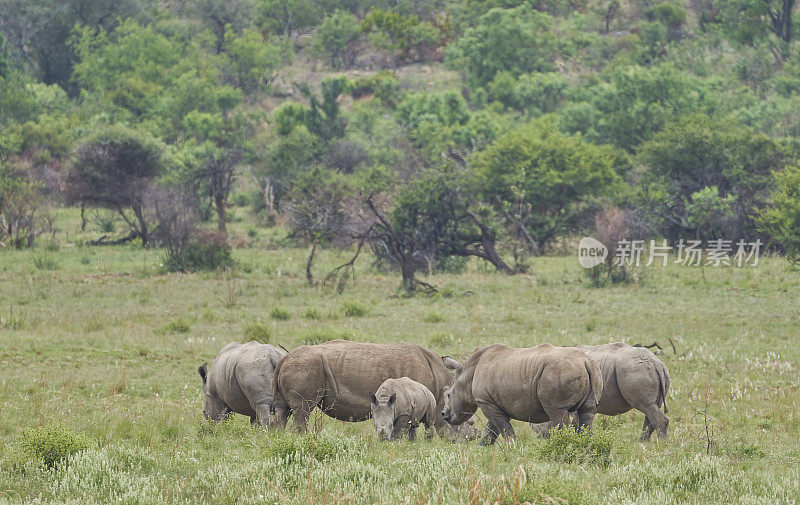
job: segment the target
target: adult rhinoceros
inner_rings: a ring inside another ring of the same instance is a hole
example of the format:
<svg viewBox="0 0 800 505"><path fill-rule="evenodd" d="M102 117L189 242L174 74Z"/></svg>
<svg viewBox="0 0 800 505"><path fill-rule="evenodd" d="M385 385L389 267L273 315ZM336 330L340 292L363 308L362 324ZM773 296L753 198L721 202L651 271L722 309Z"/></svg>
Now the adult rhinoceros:
<svg viewBox="0 0 800 505"><path fill-rule="evenodd" d="M549 421L549 428L563 425L571 412L577 412L581 426L591 429L598 399L602 396L603 381L599 368L586 354L576 349L543 344L532 348L518 349L502 344L496 344L477 348L463 365L448 357L443 358L444 365L455 371L453 385L445 390L445 405L443 416L448 423L457 424L465 422L480 407L488 421L485 435L479 444L492 445L499 434L511 439L515 434L510 419L532 422Z"/></svg>
<svg viewBox="0 0 800 505"><path fill-rule="evenodd" d="M231 412L249 416L252 424L258 420L265 429L273 423L270 408L272 402L274 371L277 363L288 353L271 345L251 341L245 344L231 343L224 346L209 369L206 364L201 365L198 371L203 380L204 402L204 414L207 419L218 421Z"/></svg>
<svg viewBox="0 0 800 505"><path fill-rule="evenodd" d="M660 440L666 438L669 420L665 414L668 410L666 404L666 398L670 385L670 376L666 365L648 349L620 343L612 343L598 346L580 345L575 347L584 352L598 364L602 373L604 385L603 395L597 408L597 413L607 415L618 415L636 409L645 414L640 441L648 441L655 430ZM542 431L544 425L534 425L535 431ZM663 405L664 413L659 411Z"/></svg>

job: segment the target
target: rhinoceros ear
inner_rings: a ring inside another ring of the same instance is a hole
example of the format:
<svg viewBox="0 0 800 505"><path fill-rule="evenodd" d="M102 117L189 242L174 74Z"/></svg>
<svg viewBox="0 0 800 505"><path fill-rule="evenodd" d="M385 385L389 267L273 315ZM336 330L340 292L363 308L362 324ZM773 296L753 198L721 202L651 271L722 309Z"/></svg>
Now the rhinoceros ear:
<svg viewBox="0 0 800 505"><path fill-rule="evenodd" d="M373 405L377 405L377 399L375 395L376 394L371 394L371 402Z"/></svg>
<svg viewBox="0 0 800 505"><path fill-rule="evenodd" d="M460 371L462 367L462 365L453 359L449 356L443 356L442 359L443 363L445 367L451 370Z"/></svg>
<svg viewBox="0 0 800 505"><path fill-rule="evenodd" d="M390 406L394 404L396 400L396 394L392 394L389 398L388 403Z"/></svg>
<svg viewBox="0 0 800 505"><path fill-rule="evenodd" d="M207 364L205 363L198 368L198 372L200 375L202 379L203 383L205 383L207 378Z"/></svg>

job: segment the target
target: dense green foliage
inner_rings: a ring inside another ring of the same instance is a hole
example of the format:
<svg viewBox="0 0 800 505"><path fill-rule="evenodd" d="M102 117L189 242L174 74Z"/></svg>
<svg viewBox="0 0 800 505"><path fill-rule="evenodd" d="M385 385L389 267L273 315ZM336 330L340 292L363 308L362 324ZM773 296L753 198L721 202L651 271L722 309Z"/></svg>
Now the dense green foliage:
<svg viewBox="0 0 800 505"><path fill-rule="evenodd" d="M800 49L793 30L794 0L715 2L668 1L634 4L599 0L564 2L437 0L387 2L312 0L184 0L168 4L146 0L112 2L3 0L0 4L0 161L5 178L0 202L6 242L22 248L47 235L49 210L60 205L81 205L82 215L96 205L116 210L142 245L174 247L164 230L186 229L155 195L174 194L197 215L191 227L203 229L214 214L219 232L226 232L231 195L249 200L262 225L289 221L289 239L311 247L307 277L316 248L368 244L379 263L408 272L456 264L467 256L479 256L508 274L526 269L526 256L546 253L556 239L592 232L596 214L603 208L621 208L631 234L643 237L761 240L775 251L794 251L786 217L776 215L794 204L783 171L794 164L800 150ZM135 174L135 163L147 165L147 174ZM111 143L107 137L124 135L128 140ZM415 283L404 274L406 288Z"/></svg>

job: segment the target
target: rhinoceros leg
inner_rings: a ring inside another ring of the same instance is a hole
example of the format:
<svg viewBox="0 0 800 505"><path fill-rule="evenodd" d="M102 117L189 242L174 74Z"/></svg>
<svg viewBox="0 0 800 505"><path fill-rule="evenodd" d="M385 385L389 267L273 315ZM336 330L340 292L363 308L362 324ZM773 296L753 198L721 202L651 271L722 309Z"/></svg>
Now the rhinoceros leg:
<svg viewBox="0 0 800 505"><path fill-rule="evenodd" d="M292 410L293 428L298 433L307 433L308 421L311 411L314 407L314 405L310 405L309 402L300 402L300 405Z"/></svg>
<svg viewBox="0 0 800 505"><path fill-rule="evenodd" d="M570 415L567 409L549 409L545 408L546 413L550 419L550 422L545 427L541 435L546 437L549 433L549 431L555 428L563 428L568 422L569 424Z"/></svg>
<svg viewBox="0 0 800 505"><path fill-rule="evenodd" d="M267 429L272 427L273 425L277 424L274 417L271 414L269 405L264 404L260 405L257 405L255 409L256 411L256 416L251 417L251 424L255 424L257 420L263 429Z"/></svg>
<svg viewBox="0 0 800 505"><path fill-rule="evenodd" d="M416 439L416 432L418 425L414 424L413 424L409 426L408 431L408 440L411 441L415 441Z"/></svg>
<svg viewBox="0 0 800 505"><path fill-rule="evenodd" d="M478 445L490 445L494 443L498 435L502 434L504 438L510 440L515 437L515 433L508 416L505 412L495 405L486 403L480 403L479 405L484 414L487 418L488 422L487 427L487 432L485 436Z"/></svg>
<svg viewBox="0 0 800 505"><path fill-rule="evenodd" d="M640 442L645 442L649 440L655 428L650 422L646 415L642 427L642 432L640 438Z"/></svg>
<svg viewBox="0 0 800 505"><path fill-rule="evenodd" d="M667 438L667 431L669 420L666 415L662 412L656 404L651 404L639 409L646 415L645 425L643 429L641 440L644 441L648 441L654 430L656 431L659 439L664 440Z"/></svg>

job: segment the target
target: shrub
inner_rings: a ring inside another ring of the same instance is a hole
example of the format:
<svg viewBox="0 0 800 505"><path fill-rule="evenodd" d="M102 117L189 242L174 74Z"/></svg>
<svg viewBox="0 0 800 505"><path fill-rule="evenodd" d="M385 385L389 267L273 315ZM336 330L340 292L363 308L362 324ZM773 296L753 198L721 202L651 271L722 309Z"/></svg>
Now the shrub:
<svg viewBox="0 0 800 505"><path fill-rule="evenodd" d="M112 211L106 211L102 212L95 212L93 218L94 222L97 227L98 231L105 233L112 233L115 231L117 218L116 214Z"/></svg>
<svg viewBox="0 0 800 505"><path fill-rule="evenodd" d="M231 250L224 233L212 232L196 232L184 243L168 251L163 265L166 270L172 272L185 272L203 270L213 270L233 266L233 261L231 255Z"/></svg>
<svg viewBox="0 0 800 505"><path fill-rule="evenodd" d="M391 71L382 71L374 75L356 78L349 81L348 86L350 94L353 98L358 99L368 95L372 95L380 100L386 105L392 106L396 105L397 97L399 93L399 82L396 76Z"/></svg>
<svg viewBox="0 0 800 505"><path fill-rule="evenodd" d="M54 243L50 243L45 246L45 250L49 252L57 252L60 248L59 244Z"/></svg>
<svg viewBox="0 0 800 505"><path fill-rule="evenodd" d="M357 302L353 301L346 301L343 305L343 312L346 317L362 317L367 314L367 309Z"/></svg>
<svg viewBox="0 0 800 505"><path fill-rule="evenodd" d="M179 320L174 320L167 324L165 328L165 332L170 333L188 333L191 329L190 324L184 320L178 319Z"/></svg>
<svg viewBox="0 0 800 505"><path fill-rule="evenodd" d="M424 322L433 323L438 323L444 321L444 316L436 312L430 312L423 316L423 320Z"/></svg>
<svg viewBox="0 0 800 505"><path fill-rule="evenodd" d="M233 196L232 200L234 204L238 207L245 207L251 204L251 200L250 196L246 193L238 193Z"/></svg>
<svg viewBox="0 0 800 505"><path fill-rule="evenodd" d="M80 260L80 263L83 265L89 265L91 261L89 257L87 256L82 256Z"/></svg>
<svg viewBox="0 0 800 505"><path fill-rule="evenodd" d="M595 464L605 468L610 464L610 456L612 445L611 437L606 433L600 430L588 431L577 431L572 427L566 427L559 429L551 430L540 451L542 457L558 462L583 464L588 463Z"/></svg>
<svg viewBox="0 0 800 505"><path fill-rule="evenodd" d="M454 343L455 343L455 337L451 333L445 332L438 332L431 336L429 340L430 347L446 347Z"/></svg>
<svg viewBox="0 0 800 505"><path fill-rule="evenodd" d="M65 460L71 455L88 448L90 444L87 438L82 435L77 434L66 428L58 426L40 426L25 433L22 437L21 445L23 452L33 459L40 461L43 466L50 468Z"/></svg>
<svg viewBox="0 0 800 505"><path fill-rule="evenodd" d="M311 457L318 461L323 461L337 457L345 457L359 450L349 439L320 433L304 436L289 432L275 432L269 437L265 450L267 457L276 457L282 459L288 463L296 462Z"/></svg>
<svg viewBox="0 0 800 505"><path fill-rule="evenodd" d="M284 321L291 319L291 314L287 310L277 307L273 307L270 311L270 317L275 320Z"/></svg>
<svg viewBox="0 0 800 505"><path fill-rule="evenodd" d="M244 335L245 339L249 340L253 340L262 343L268 343L270 339L270 332L269 328L265 325L261 323L254 322L247 325L244 329Z"/></svg>
<svg viewBox="0 0 800 505"><path fill-rule="evenodd" d="M305 313L305 318L314 320L319 319L323 316L321 314L317 309L313 308L308 308Z"/></svg>

